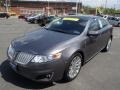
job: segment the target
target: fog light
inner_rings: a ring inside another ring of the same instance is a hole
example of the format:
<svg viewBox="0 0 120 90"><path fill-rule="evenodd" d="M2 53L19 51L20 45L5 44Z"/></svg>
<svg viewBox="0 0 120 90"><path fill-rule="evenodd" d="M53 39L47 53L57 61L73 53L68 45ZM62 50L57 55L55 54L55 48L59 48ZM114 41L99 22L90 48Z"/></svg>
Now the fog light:
<svg viewBox="0 0 120 90"><path fill-rule="evenodd" d="M46 78L51 79L52 79L54 72L50 73L52 74L48 74L47 73Z"/></svg>
<svg viewBox="0 0 120 90"><path fill-rule="evenodd" d="M50 78L51 76L51 74L46 75L47 78Z"/></svg>

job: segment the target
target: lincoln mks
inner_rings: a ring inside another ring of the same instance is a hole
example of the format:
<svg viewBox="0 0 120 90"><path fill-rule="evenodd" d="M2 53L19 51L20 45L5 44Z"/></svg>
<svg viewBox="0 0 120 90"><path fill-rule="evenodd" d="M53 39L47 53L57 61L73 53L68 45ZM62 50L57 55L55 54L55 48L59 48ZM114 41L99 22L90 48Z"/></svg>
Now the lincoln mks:
<svg viewBox="0 0 120 90"><path fill-rule="evenodd" d="M106 20L101 17L95 16L86 15L83 15L79 16L67 16L55 19L51 23L46 26L32 32L28 33L23 36L13 40L10 45L7 52L9 63L12 69L19 74L29 79L37 81L52 81L50 82L57 81L63 79L67 81L70 81L76 78L79 73L82 66L97 54L102 51L106 52L109 51L111 45L112 39L112 32L113 28L112 27Z"/></svg>

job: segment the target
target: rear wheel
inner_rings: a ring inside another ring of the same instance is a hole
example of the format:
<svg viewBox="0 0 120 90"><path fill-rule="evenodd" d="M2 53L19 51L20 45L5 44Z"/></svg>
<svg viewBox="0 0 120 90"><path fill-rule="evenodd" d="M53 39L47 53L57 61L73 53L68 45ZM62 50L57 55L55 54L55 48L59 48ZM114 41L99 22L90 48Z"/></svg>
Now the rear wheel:
<svg viewBox="0 0 120 90"><path fill-rule="evenodd" d="M112 39L111 37L108 41L107 45L105 47L102 51L104 52L108 52L111 46L112 40Z"/></svg>
<svg viewBox="0 0 120 90"><path fill-rule="evenodd" d="M118 27L120 27L120 23L119 22Z"/></svg>
<svg viewBox="0 0 120 90"><path fill-rule="evenodd" d="M64 74L64 80L69 81L70 81L76 78L80 71L82 64L82 58L81 54L78 53L76 54L71 57L71 61L67 69Z"/></svg>
<svg viewBox="0 0 120 90"><path fill-rule="evenodd" d="M37 20L34 20L34 23L37 24L38 23Z"/></svg>
<svg viewBox="0 0 120 90"><path fill-rule="evenodd" d="M7 19L10 17L6 16L6 20Z"/></svg>

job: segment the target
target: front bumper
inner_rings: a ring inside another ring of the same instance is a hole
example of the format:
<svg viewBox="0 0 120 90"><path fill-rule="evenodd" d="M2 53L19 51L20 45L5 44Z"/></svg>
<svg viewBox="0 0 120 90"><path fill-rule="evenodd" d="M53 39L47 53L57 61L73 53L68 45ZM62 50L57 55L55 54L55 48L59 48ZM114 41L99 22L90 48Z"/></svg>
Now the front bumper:
<svg viewBox="0 0 120 90"><path fill-rule="evenodd" d="M23 76L29 79L36 81L47 81L45 82L50 81L55 81L60 80L63 76L63 75L65 68L65 64L63 60L59 60L57 61L53 61L42 63L28 63L27 65L23 65L16 63L12 61L10 61L10 65L14 71Z"/></svg>

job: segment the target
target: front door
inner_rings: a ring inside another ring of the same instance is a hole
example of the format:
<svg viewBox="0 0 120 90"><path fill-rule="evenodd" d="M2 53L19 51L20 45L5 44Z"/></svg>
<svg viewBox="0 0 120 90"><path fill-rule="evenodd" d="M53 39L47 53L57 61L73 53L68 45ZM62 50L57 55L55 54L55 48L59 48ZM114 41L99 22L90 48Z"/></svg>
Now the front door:
<svg viewBox="0 0 120 90"><path fill-rule="evenodd" d="M85 45L86 56L87 58L86 59L88 60L94 55L98 52L101 46L100 45L101 33L99 32L100 28L100 26L97 19L93 19L90 23L88 30L88 32L91 31L98 31L99 34L96 36L90 36L86 35L86 47Z"/></svg>

